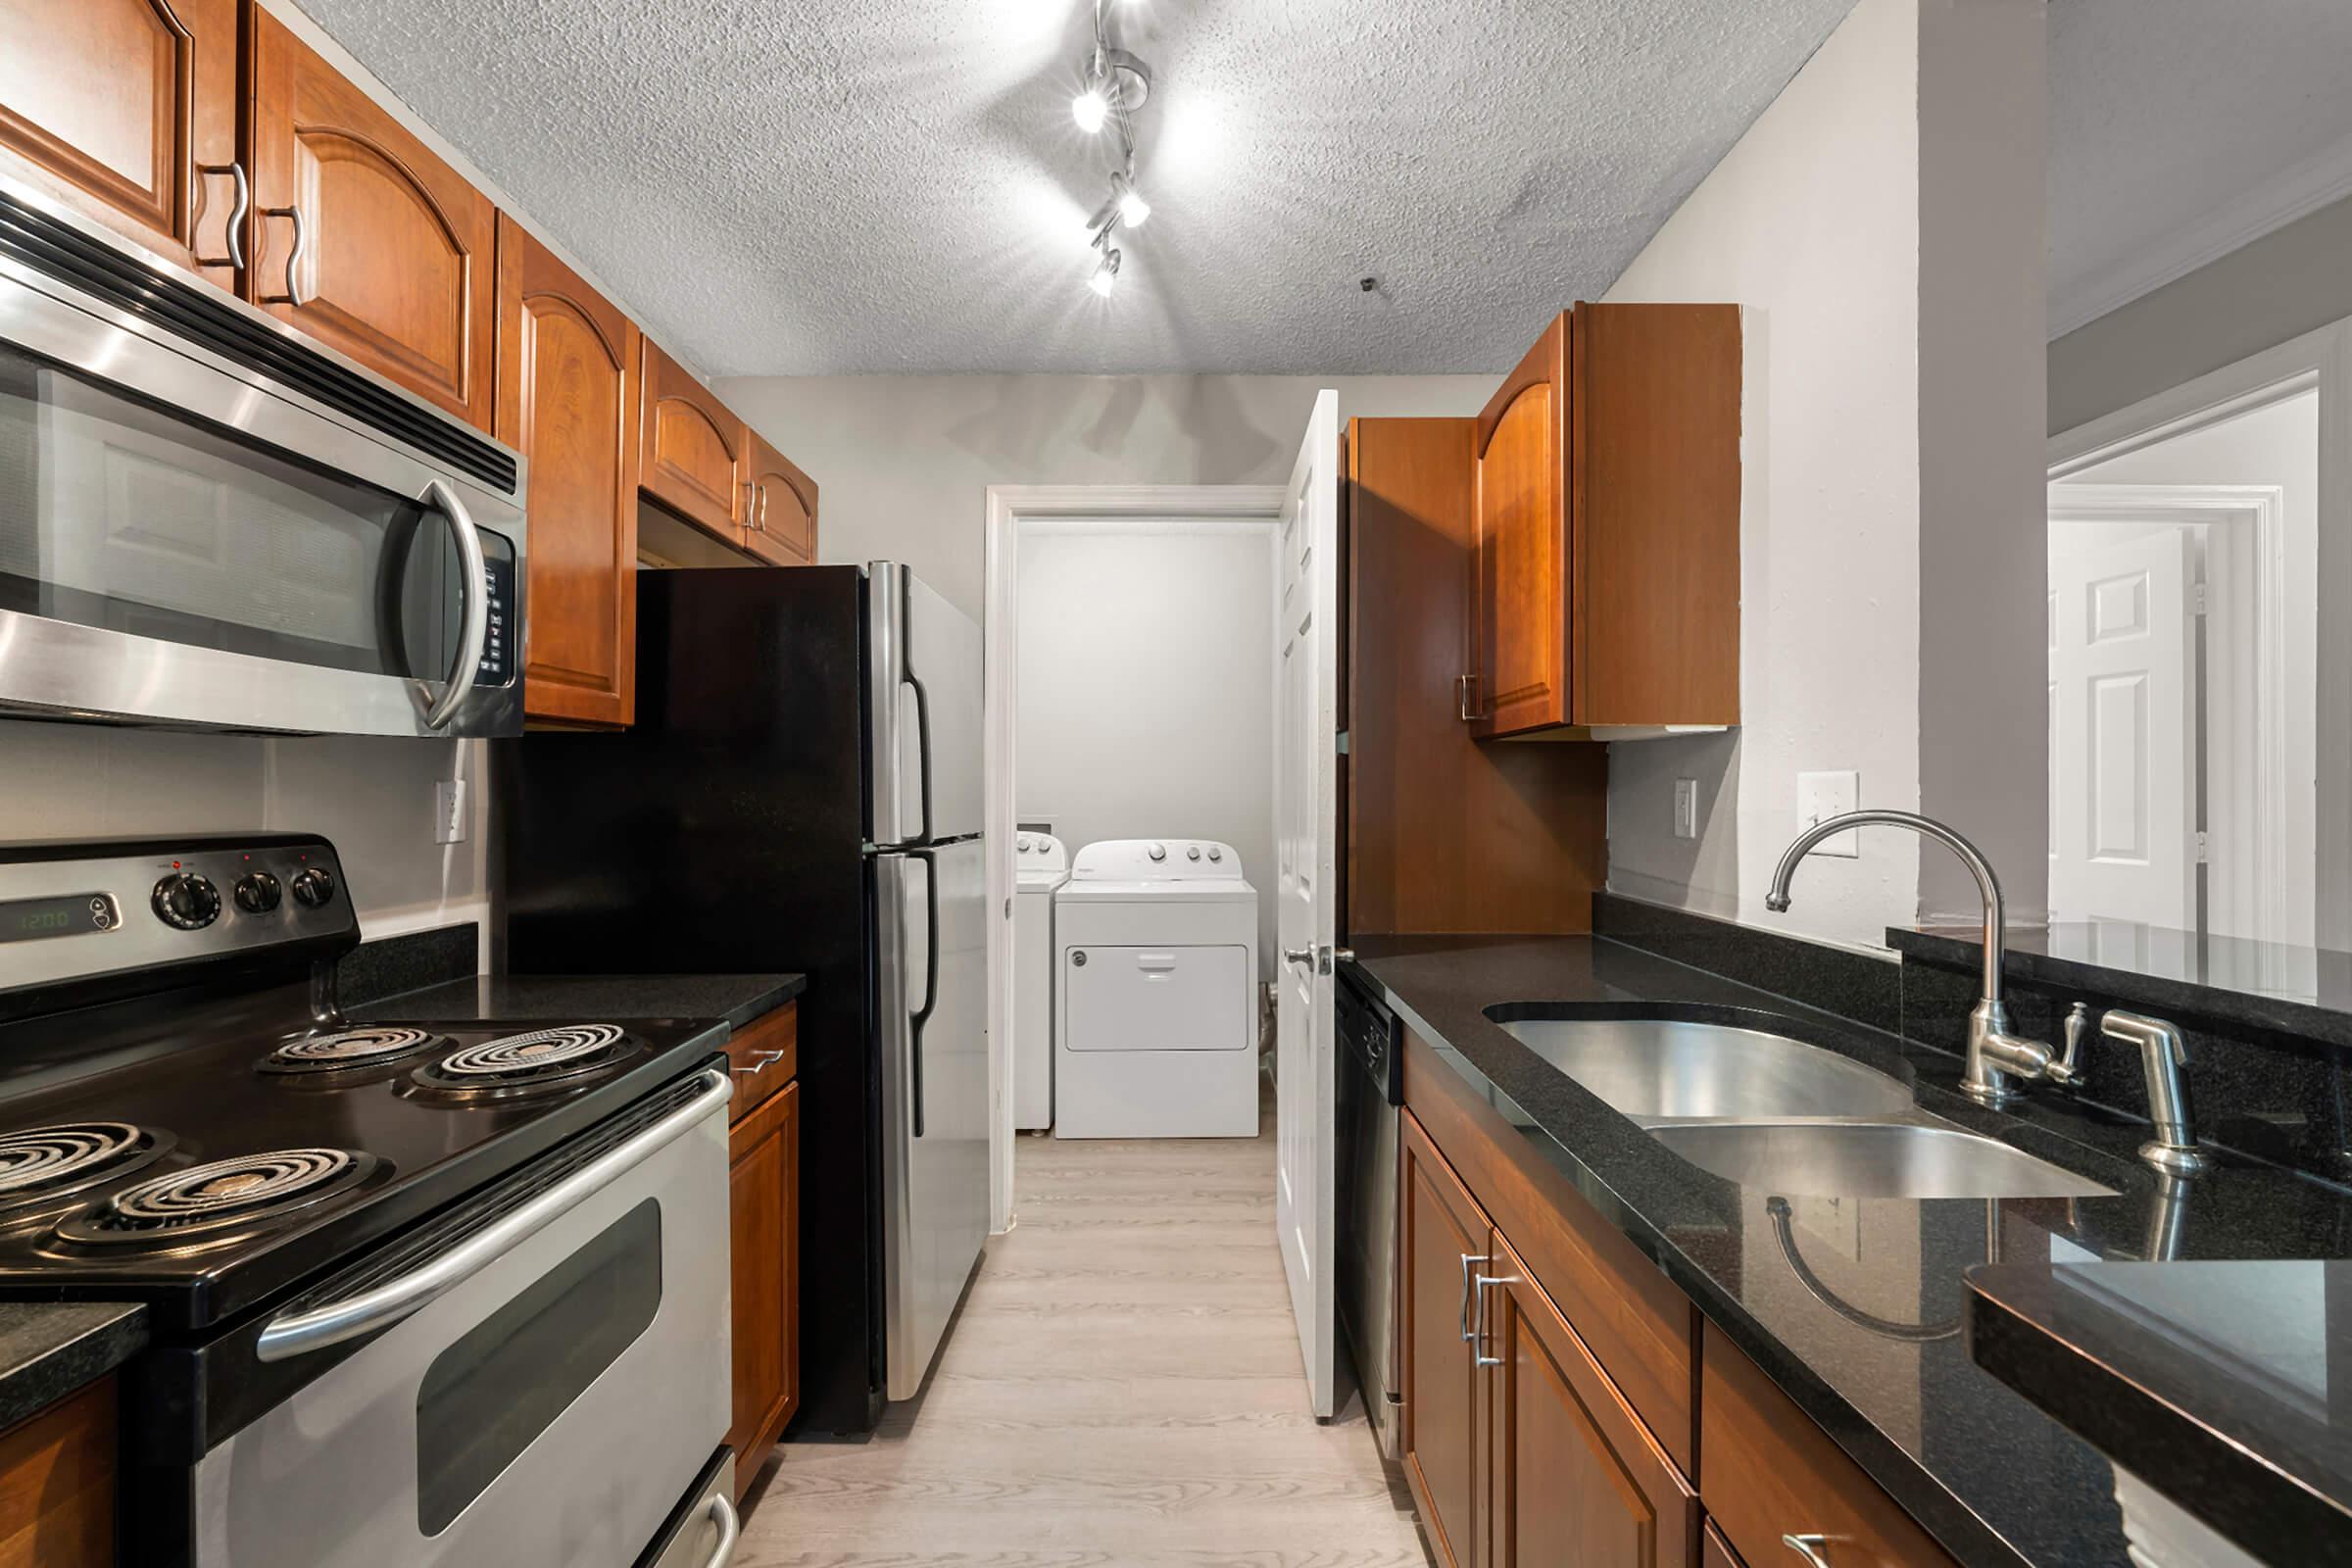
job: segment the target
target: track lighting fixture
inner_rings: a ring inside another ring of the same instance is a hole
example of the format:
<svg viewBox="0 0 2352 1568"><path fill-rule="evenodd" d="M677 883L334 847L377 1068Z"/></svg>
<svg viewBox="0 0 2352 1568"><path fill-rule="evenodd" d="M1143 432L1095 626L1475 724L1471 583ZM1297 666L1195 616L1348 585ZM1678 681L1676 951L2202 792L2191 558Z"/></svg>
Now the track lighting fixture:
<svg viewBox="0 0 2352 1568"><path fill-rule="evenodd" d="M1136 160L1135 117L1149 97L1152 77L1149 66L1129 52L1114 46L1104 32L1104 0L1097 0L1094 9L1095 47L1081 63L1082 87L1072 101L1072 117L1081 129L1091 134L1111 127L1118 137L1118 162L1112 172L1109 196L1087 222L1091 246L1102 254L1088 284L1099 296L1108 297L1114 288L1123 254L1111 242L1118 227L1137 228L1151 216L1152 208L1137 189L1133 177Z"/></svg>
<svg viewBox="0 0 2352 1568"><path fill-rule="evenodd" d="M1112 294L1120 267L1122 254L1116 247L1107 249L1089 279L1089 287L1100 297L1107 298Z"/></svg>

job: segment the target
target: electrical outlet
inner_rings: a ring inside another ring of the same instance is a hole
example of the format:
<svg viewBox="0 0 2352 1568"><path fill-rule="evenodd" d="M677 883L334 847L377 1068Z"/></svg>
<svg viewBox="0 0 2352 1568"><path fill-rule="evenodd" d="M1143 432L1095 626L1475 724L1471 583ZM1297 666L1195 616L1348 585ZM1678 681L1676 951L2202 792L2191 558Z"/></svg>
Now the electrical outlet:
<svg viewBox="0 0 2352 1568"><path fill-rule="evenodd" d="M1810 827L1827 818L1854 810L1858 804L1858 772L1850 771L1800 772L1797 777L1797 810L1799 831ZM1859 835L1854 829L1833 835L1812 852L1817 855L1853 858L1859 857Z"/></svg>
<svg viewBox="0 0 2352 1568"><path fill-rule="evenodd" d="M464 841L467 835L466 810L466 783L463 780L436 782L436 844L446 845Z"/></svg>
<svg viewBox="0 0 2352 1568"><path fill-rule="evenodd" d="M1694 839L1696 835L1697 817L1697 782L1693 779L1676 779L1674 787L1674 836L1679 839Z"/></svg>

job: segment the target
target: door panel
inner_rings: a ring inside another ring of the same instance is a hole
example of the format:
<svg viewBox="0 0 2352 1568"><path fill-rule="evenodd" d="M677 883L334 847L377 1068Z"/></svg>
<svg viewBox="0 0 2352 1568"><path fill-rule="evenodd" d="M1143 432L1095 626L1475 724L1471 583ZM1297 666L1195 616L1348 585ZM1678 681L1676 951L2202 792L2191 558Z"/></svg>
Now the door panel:
<svg viewBox="0 0 2352 1568"><path fill-rule="evenodd" d="M1565 430L1569 394L1567 368L1570 318L1558 317L1478 416L1474 480L1474 731L1484 735L1507 734L1569 720L1566 658L1567 559Z"/></svg>
<svg viewBox="0 0 2352 1568"><path fill-rule="evenodd" d="M1337 1396L1336 1239L1336 1048L1332 966L1338 917L1337 818L1338 515L1342 467L1336 392L1319 391L1277 524L1278 603L1275 712L1277 923L1282 957L1277 980L1277 1230L1300 1340L1313 1414L1332 1416Z"/></svg>
<svg viewBox="0 0 2352 1568"><path fill-rule="evenodd" d="M258 236L247 289L256 302L369 368L485 430L492 427L496 214L491 202L266 12L255 13L254 151ZM299 262L293 256L298 223L304 247Z"/></svg>
<svg viewBox="0 0 2352 1568"><path fill-rule="evenodd" d="M233 205L237 82L237 0L0 0L0 144L41 177L41 182L108 224L224 287L234 288L225 229Z"/></svg>
<svg viewBox="0 0 2352 1568"><path fill-rule="evenodd" d="M798 1188L798 1085L790 1085L736 1123L730 1132L730 1235L733 1382L732 1418L727 1442L737 1454L736 1494L739 1498L749 1488L797 1402Z"/></svg>
<svg viewBox="0 0 2352 1568"><path fill-rule="evenodd" d="M518 224L501 215L497 437L523 453L530 466L530 524L525 715L566 722L625 725L633 719L637 505L635 409L640 348L639 329Z"/></svg>
<svg viewBox="0 0 2352 1568"><path fill-rule="evenodd" d="M749 435L750 467L749 511L746 521L745 546L762 559L778 564L792 565L812 564L815 555L817 493L816 483L761 437Z"/></svg>
<svg viewBox="0 0 2352 1568"><path fill-rule="evenodd" d="M1246 947L1166 946L1153 948L1091 947L1083 950L1087 963L1071 968L1063 997L1068 1009L1067 1040L1071 1051L1239 1051L1255 1047L1255 1031L1250 1027L1252 953Z"/></svg>
<svg viewBox="0 0 2352 1568"><path fill-rule="evenodd" d="M641 486L671 511L731 547L742 547L749 490L745 478L747 429L704 385L650 340L643 347Z"/></svg>
<svg viewBox="0 0 2352 1568"><path fill-rule="evenodd" d="M1485 1559L1478 1539L1483 1509L1478 1479L1484 1451L1479 1386L1481 1379L1469 1342L1469 1282L1472 1271L1489 1264L1491 1234L1484 1215L1446 1166L1416 1120L1400 1116L1398 1238L1403 1462L1444 1568L1469 1568Z"/></svg>

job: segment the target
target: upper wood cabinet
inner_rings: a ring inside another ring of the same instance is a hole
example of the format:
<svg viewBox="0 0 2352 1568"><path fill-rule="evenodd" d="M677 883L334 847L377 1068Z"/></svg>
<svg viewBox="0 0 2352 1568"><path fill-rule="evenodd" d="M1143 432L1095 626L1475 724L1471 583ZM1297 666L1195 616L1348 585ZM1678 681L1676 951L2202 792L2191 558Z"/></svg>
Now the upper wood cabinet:
<svg viewBox="0 0 2352 1568"><path fill-rule="evenodd" d="M633 719L637 505L637 405L642 338L638 327L512 219L499 218L497 397L494 434L527 459L529 535L524 702L528 718L570 724L626 725Z"/></svg>
<svg viewBox="0 0 2352 1568"><path fill-rule="evenodd" d="M237 184L238 0L0 0L0 168L24 175L110 226L222 286L236 288L227 233Z"/></svg>
<svg viewBox="0 0 2352 1568"><path fill-rule="evenodd" d="M748 428L703 384L650 340L643 349L640 483L645 493L728 545L742 549L749 506Z"/></svg>
<svg viewBox="0 0 2352 1568"><path fill-rule="evenodd" d="M496 215L494 205L389 114L258 7L253 15L252 148L257 239L248 279L248 296L312 335L484 430L492 428Z"/></svg>
<svg viewBox="0 0 2352 1568"><path fill-rule="evenodd" d="M816 539L817 488L815 482L762 438L752 432L748 437L749 480L745 547L759 557L775 564L808 564L814 561Z"/></svg>
<svg viewBox="0 0 2352 1568"><path fill-rule="evenodd" d="M1471 662L1459 699L1474 734L1493 738L1551 728L1731 724L1739 721L1740 324L1733 305L1581 305L1555 318L1479 416L1474 441Z"/></svg>

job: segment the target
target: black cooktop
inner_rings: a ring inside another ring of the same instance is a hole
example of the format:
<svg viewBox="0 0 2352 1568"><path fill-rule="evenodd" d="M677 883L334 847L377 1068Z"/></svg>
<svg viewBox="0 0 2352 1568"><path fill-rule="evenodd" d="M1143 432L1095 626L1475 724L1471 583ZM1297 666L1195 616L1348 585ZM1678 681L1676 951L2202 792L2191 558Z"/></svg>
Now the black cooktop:
<svg viewBox="0 0 2352 1568"><path fill-rule="evenodd" d="M312 1024L300 986L253 995L169 999L82 1010L12 1032L0 1079L0 1298L133 1299L147 1303L158 1336L203 1330L267 1302L576 1134L714 1055L724 1026L685 1020L581 1019L576 1025L518 1027L510 1023Z"/></svg>

